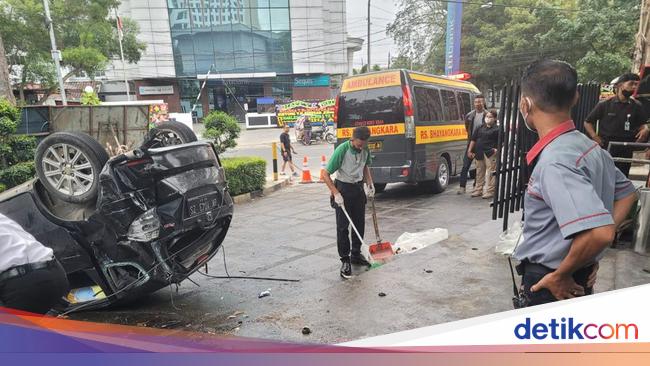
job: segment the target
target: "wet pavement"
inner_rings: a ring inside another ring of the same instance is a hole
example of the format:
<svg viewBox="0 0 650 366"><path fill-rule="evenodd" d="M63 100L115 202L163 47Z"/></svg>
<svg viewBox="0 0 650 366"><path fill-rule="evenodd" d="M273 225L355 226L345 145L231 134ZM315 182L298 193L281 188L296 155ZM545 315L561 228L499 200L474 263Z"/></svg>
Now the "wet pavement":
<svg viewBox="0 0 650 366"><path fill-rule="evenodd" d="M511 309L512 285L506 259L493 251L502 223L492 220L488 201L455 194L456 184L442 194L432 195L408 185L389 185L385 193L378 195L376 202L383 239L394 242L403 231L414 232L438 227L449 229L449 239L413 253L398 255L389 263L371 270L355 267L355 277L343 281L339 276L339 262L336 248L334 212L330 207L328 192L323 184L294 185L268 196L236 206L233 224L224 243L228 271L231 276L255 276L296 279L301 282L276 282L245 279L214 279L195 274L178 289L163 289L130 305L102 311L73 314L74 319L302 342L336 343L477 316ZM602 262L597 292L637 284L623 279L616 268L617 263L642 267L648 260L631 255L629 251L611 251ZM209 275L226 275L221 251L209 263ZM633 271L638 284L650 282L650 274L639 269ZM367 212L366 239L373 240L371 215ZM259 298L259 293L269 289L271 296ZM303 327L309 327L312 334L302 335Z"/></svg>

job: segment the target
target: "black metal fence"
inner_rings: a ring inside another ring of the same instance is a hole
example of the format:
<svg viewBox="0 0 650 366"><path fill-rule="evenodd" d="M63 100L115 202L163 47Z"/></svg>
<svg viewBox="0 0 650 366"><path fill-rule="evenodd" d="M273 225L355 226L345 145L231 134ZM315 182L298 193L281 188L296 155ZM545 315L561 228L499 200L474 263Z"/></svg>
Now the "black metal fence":
<svg viewBox="0 0 650 366"><path fill-rule="evenodd" d="M500 129L499 140L500 149L498 153L495 176L496 193L492 204L492 220L503 219L503 231L507 230L508 226L509 215L519 211L523 209L523 199L532 168L526 164L526 155L538 140L537 134L528 130L525 126L519 110L520 85L513 83L501 89L501 100L499 116ZM572 111L572 117L578 130L584 133L584 121L586 117L598 102L600 93L600 84L579 84L578 89L580 96L577 104Z"/></svg>

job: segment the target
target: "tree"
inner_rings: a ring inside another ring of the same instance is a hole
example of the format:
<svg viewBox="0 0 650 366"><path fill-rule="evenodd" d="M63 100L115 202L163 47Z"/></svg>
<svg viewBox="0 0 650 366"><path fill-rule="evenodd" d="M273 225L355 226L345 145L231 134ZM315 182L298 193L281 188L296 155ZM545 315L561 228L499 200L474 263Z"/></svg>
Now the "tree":
<svg viewBox="0 0 650 366"><path fill-rule="evenodd" d="M461 51L461 70L473 74L473 81L481 87L498 85L517 78L525 66L536 60L544 58L555 58L564 60L576 66L581 81L608 81L630 68L639 11L638 2L623 0L511 0L507 6L495 5L488 9L482 8L479 2L464 3ZM399 57L414 61L414 69L434 73L442 73L444 69L444 54L446 22L446 3L420 0L401 0L397 19L388 26L388 33L402 46ZM407 47L409 39L413 47Z"/></svg>
<svg viewBox="0 0 650 366"><path fill-rule="evenodd" d="M119 57L119 47L116 22L113 11L120 3L116 0L59 0L51 3L51 13L57 40L57 47L62 50L62 65L68 69L68 73L63 77L64 81L75 75L83 74L93 79L97 73L104 70L110 60ZM48 31L45 25L42 0L0 0L0 32L4 37L4 48L13 72L22 74L21 89L27 82L38 82L49 88L54 88L57 84L52 82L53 68L45 67L47 63L51 64L50 48ZM146 44L137 40L138 25L130 19L123 19L123 42L125 61L132 63L139 62L142 53L146 48Z"/></svg>
<svg viewBox="0 0 650 366"><path fill-rule="evenodd" d="M224 153L227 149L236 147L237 143L236 140L239 136L240 132L240 128L236 118L222 111L213 111L203 118L203 122L205 129L203 136L214 141L215 148L218 154Z"/></svg>
<svg viewBox="0 0 650 366"><path fill-rule="evenodd" d="M381 67L377 64L374 64L372 67L372 71L381 71Z"/></svg>
<svg viewBox="0 0 650 366"><path fill-rule="evenodd" d="M13 90L9 78L9 74L8 67L3 44L2 36L0 33L0 97L4 97L8 101L13 104L15 104L15 99L13 94Z"/></svg>

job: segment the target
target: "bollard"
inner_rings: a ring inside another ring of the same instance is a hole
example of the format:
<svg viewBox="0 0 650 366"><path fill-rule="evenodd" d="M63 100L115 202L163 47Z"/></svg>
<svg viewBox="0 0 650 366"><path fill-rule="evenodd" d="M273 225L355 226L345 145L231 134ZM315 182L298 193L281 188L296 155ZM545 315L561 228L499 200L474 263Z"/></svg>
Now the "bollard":
<svg viewBox="0 0 650 366"><path fill-rule="evenodd" d="M277 143L273 141L272 146L272 153L273 161L272 159L273 175L273 179L274 181L278 181L278 160L277 147Z"/></svg>

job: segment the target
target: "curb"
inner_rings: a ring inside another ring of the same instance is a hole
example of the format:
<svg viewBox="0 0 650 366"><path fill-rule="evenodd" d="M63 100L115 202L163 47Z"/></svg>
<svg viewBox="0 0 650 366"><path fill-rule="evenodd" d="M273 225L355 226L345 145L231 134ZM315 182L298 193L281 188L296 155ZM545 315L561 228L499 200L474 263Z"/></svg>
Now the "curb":
<svg viewBox="0 0 650 366"><path fill-rule="evenodd" d="M267 180L267 184L264 189L251 192L239 195L232 197L233 203L236 204L240 204L249 202L256 198L258 198L279 190L291 184L289 178L285 178L277 181Z"/></svg>

